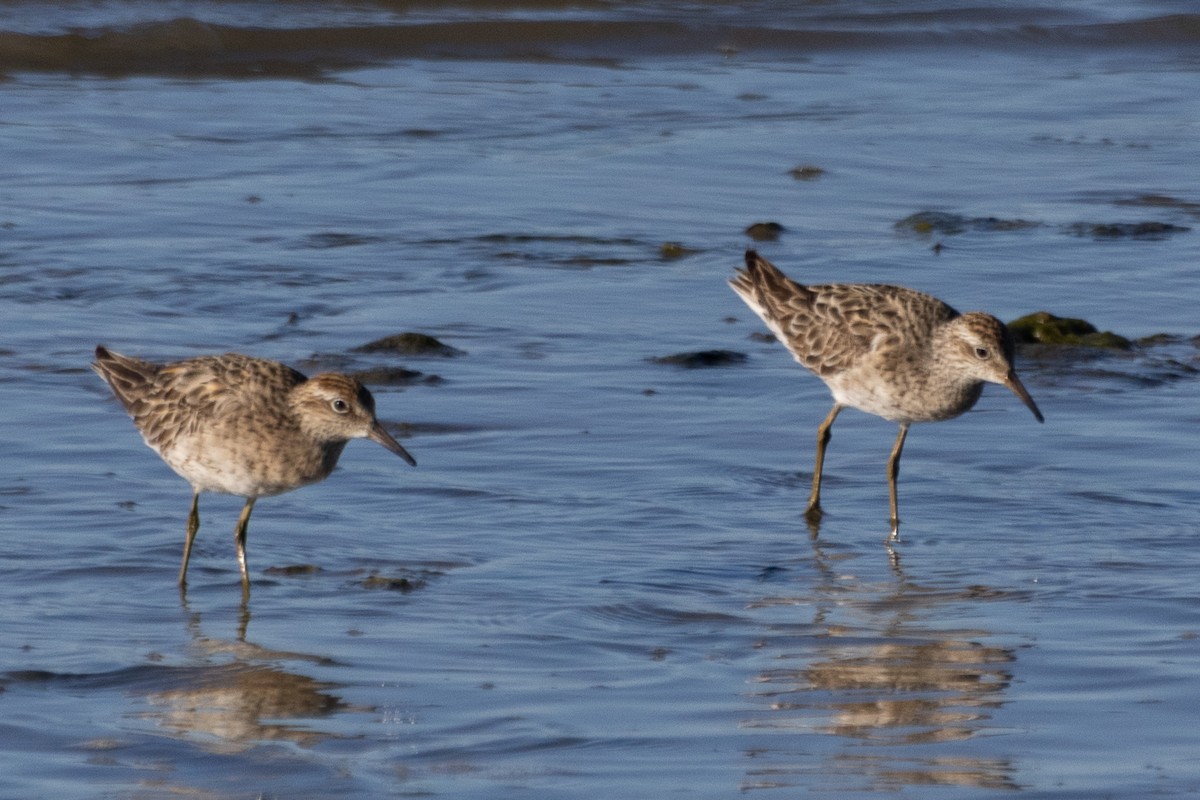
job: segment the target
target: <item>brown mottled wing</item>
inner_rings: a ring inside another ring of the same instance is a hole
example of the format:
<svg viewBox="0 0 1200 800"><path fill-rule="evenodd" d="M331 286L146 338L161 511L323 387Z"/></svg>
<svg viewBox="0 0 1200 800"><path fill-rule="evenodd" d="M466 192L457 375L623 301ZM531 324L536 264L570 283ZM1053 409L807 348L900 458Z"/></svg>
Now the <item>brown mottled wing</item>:
<svg viewBox="0 0 1200 800"><path fill-rule="evenodd" d="M159 452L169 449L176 439L194 434L199 427L241 409L251 409L263 403L286 403L275 398L307 379L302 374L281 364L231 353L220 356L205 356L164 365L157 365L98 349L95 369L113 388L148 445Z"/></svg>
<svg viewBox="0 0 1200 800"><path fill-rule="evenodd" d="M752 251L747 251L745 270L739 270L730 285L791 352L797 361L821 377L835 374L858 362L867 352L899 348L928 336L929 325L912 325L913 320L948 319L958 315L951 307L931 296L897 286L858 284L802 285L790 279L775 266Z"/></svg>

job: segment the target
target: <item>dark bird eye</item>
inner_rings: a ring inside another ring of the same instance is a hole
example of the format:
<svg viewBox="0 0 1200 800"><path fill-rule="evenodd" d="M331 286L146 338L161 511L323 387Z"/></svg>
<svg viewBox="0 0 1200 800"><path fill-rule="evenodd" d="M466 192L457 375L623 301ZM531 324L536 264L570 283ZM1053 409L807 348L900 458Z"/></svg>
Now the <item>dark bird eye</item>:
<svg viewBox="0 0 1200 800"><path fill-rule="evenodd" d="M984 360L988 359L990 356L990 351L985 347L980 346L975 348L975 354L979 359Z"/></svg>
<svg viewBox="0 0 1200 800"><path fill-rule="evenodd" d="M331 401L331 407L334 412L338 414L345 414L349 412L349 405L346 400L340 398L336 398Z"/></svg>

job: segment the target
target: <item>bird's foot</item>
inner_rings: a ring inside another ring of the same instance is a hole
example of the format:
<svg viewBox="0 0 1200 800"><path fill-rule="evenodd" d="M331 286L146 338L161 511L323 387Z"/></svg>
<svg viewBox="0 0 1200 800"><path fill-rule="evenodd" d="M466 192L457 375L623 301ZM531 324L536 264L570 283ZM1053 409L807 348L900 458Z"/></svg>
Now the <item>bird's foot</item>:
<svg viewBox="0 0 1200 800"><path fill-rule="evenodd" d="M804 516L811 536L815 539L819 534L820 524L825 514L818 504L810 504L806 510Z"/></svg>

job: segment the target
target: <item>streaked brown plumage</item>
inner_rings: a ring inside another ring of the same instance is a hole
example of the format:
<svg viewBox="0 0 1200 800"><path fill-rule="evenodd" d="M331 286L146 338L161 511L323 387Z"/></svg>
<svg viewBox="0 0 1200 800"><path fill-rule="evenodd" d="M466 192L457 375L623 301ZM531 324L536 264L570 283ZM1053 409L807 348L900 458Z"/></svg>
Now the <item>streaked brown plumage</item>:
<svg viewBox="0 0 1200 800"><path fill-rule="evenodd" d="M232 494L247 498L234 533L244 587L249 581L245 555L246 526L256 498L285 492L325 479L336 465L346 443L353 438L370 438L415 466L414 458L377 422L373 397L355 378L330 372L309 378L284 364L234 353L199 357L168 364L157 364L121 355L98 345L92 368L107 382L130 415L148 446L193 486L193 497L179 580L184 585L192 543L199 526L198 497L204 491Z"/></svg>
<svg viewBox="0 0 1200 800"><path fill-rule="evenodd" d="M825 452L833 422L843 407L853 407L898 423L900 429L887 466L893 539L899 535L896 481L903 444L910 424L951 419L975 406L985 381L1001 384L1015 393L1041 423L1043 416L1015 373L1013 341L1004 324L983 311L961 314L934 297L900 286L856 284L800 285L751 249L745 255L745 270L739 270L729 284L802 365L824 380L834 397L834 406L820 427L812 488L806 515L815 524L820 518L820 484Z"/></svg>

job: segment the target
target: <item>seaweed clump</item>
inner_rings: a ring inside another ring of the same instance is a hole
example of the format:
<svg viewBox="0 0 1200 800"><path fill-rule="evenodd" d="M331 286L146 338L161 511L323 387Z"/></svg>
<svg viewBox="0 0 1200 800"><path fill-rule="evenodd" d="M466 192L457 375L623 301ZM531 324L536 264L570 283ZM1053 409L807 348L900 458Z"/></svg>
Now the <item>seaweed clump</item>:
<svg viewBox="0 0 1200 800"><path fill-rule="evenodd" d="M1008 323L1008 327L1016 342L1026 344L1079 346L1106 349L1130 350L1133 345L1130 340L1110 331L1099 331L1095 326L1083 319L1059 317L1046 311L1039 311L1025 316Z"/></svg>

